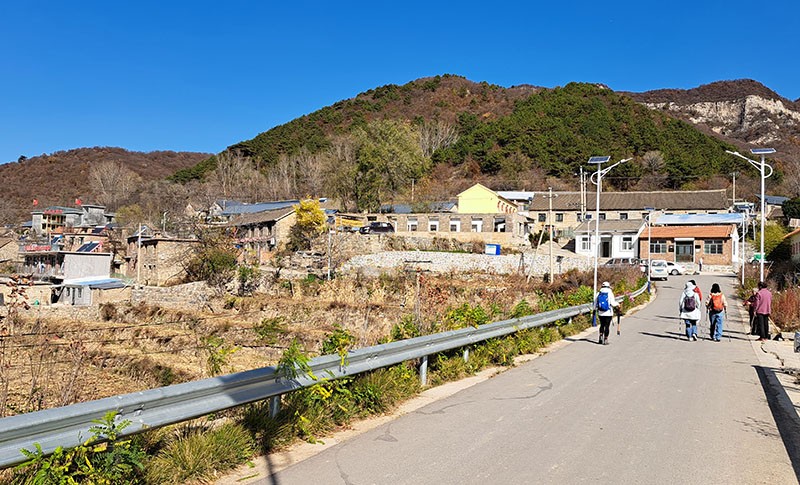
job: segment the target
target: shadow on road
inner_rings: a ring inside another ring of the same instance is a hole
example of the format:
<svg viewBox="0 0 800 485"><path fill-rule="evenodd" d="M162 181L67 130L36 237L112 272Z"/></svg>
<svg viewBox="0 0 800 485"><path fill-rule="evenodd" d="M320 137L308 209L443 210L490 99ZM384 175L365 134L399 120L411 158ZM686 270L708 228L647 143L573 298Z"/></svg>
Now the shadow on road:
<svg viewBox="0 0 800 485"><path fill-rule="evenodd" d="M787 452L790 458L796 477L800 478L800 420L792 402L777 377L775 369L761 366L753 366L757 373L770 409Z"/></svg>
<svg viewBox="0 0 800 485"><path fill-rule="evenodd" d="M667 332L666 334L661 334L646 332L638 332L642 335L653 337L668 339L677 340L686 340L684 334L679 334L671 332Z"/></svg>

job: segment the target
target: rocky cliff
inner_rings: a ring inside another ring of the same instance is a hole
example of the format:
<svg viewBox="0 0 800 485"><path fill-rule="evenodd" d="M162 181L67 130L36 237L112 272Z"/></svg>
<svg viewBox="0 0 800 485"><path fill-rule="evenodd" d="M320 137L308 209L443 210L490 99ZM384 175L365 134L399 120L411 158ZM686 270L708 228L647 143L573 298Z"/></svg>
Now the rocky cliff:
<svg viewBox="0 0 800 485"><path fill-rule="evenodd" d="M756 146L770 146L779 150L775 158L780 160L797 159L800 155L800 102L788 100L754 80L719 81L688 90L669 89L629 94L636 100L653 109L663 110L688 121L744 148Z"/></svg>

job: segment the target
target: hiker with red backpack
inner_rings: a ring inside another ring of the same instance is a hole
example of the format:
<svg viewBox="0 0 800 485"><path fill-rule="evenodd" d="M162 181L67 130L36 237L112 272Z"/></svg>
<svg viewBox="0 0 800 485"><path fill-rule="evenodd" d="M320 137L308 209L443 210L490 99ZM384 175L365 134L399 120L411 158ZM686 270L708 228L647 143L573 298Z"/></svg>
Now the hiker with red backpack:
<svg viewBox="0 0 800 485"><path fill-rule="evenodd" d="M710 292L709 298L706 304L708 312L710 324L710 334L715 342L720 342L722 336L724 320L727 315L727 302L725 297L722 293L718 283L713 283Z"/></svg>
<svg viewBox="0 0 800 485"><path fill-rule="evenodd" d="M608 339L610 326L614 313L614 308L618 308L619 304L616 300L609 282L602 282L601 287L595 299L595 308L598 319L600 323L599 340L599 344L608 345Z"/></svg>
<svg viewBox="0 0 800 485"><path fill-rule="evenodd" d="M691 281L687 281L684 290L681 294L679 305L680 318L684 323L686 327L686 332L687 340L692 341L697 341L697 322L702 318L702 313L700 304L701 300L698 297L695 288Z"/></svg>

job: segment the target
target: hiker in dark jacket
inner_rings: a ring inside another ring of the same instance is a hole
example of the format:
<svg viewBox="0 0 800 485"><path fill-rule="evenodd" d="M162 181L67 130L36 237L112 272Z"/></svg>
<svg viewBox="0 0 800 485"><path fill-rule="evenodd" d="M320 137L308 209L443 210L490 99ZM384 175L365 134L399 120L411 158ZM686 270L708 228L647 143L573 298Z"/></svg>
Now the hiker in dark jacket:
<svg viewBox="0 0 800 485"><path fill-rule="evenodd" d="M714 341L719 342L722 336L724 320L727 315L727 302L725 297L722 293L718 283L713 283L706 306L709 315L710 329L709 335L711 335Z"/></svg>

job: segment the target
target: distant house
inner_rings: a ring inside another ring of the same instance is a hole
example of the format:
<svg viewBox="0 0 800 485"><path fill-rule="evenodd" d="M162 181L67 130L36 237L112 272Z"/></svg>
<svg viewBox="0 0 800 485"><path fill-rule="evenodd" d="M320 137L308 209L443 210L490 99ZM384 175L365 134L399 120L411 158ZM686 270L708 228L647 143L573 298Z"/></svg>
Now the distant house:
<svg viewBox="0 0 800 485"><path fill-rule="evenodd" d="M637 257L637 240L645 225L642 220L606 220L600 224L599 257L606 258L632 258ZM579 225L575 232L575 252L580 255L593 257L597 249L597 240L595 236L596 227L594 222L588 221Z"/></svg>
<svg viewBox="0 0 800 485"><path fill-rule="evenodd" d="M692 265L697 265L702 257L704 265L710 265L729 266L740 259L738 242L739 235L736 224L727 225L655 226L650 228L650 244L648 248L647 228L642 232L639 241L638 257L645 258L662 259Z"/></svg>
<svg viewBox="0 0 800 485"><path fill-rule="evenodd" d="M255 213L242 214L229 222L229 226L235 228L235 237L237 242L244 251L244 257L258 264L264 263L268 258L270 252L288 240L290 230L296 220L295 212L293 207Z"/></svg>
<svg viewBox="0 0 800 485"><path fill-rule="evenodd" d="M172 237L143 230L141 234L137 233L127 238L126 276L140 284L155 286L161 286L179 283L184 280L186 264L192 257L200 241L195 239Z"/></svg>
<svg viewBox="0 0 800 485"><path fill-rule="evenodd" d="M457 212L463 214L496 214L500 213L509 214L517 213L519 207L516 203L501 196L496 192L480 184L475 185L457 195L458 200L457 207Z"/></svg>
<svg viewBox="0 0 800 485"><path fill-rule="evenodd" d="M75 228L90 228L107 225L114 221L114 213L106 213L105 206L89 204L84 204L78 207L51 206L42 210L32 211L31 229L36 236L64 233Z"/></svg>
<svg viewBox="0 0 800 485"><path fill-rule="evenodd" d="M788 239L790 245L791 253L791 261L796 264L800 265L800 228L794 230L785 236L784 235L784 239Z"/></svg>
<svg viewBox="0 0 800 485"><path fill-rule="evenodd" d="M0 268L7 266L15 266L18 261L19 253L19 246L15 237L0 237ZM0 272L2 272L1 268Z"/></svg>

